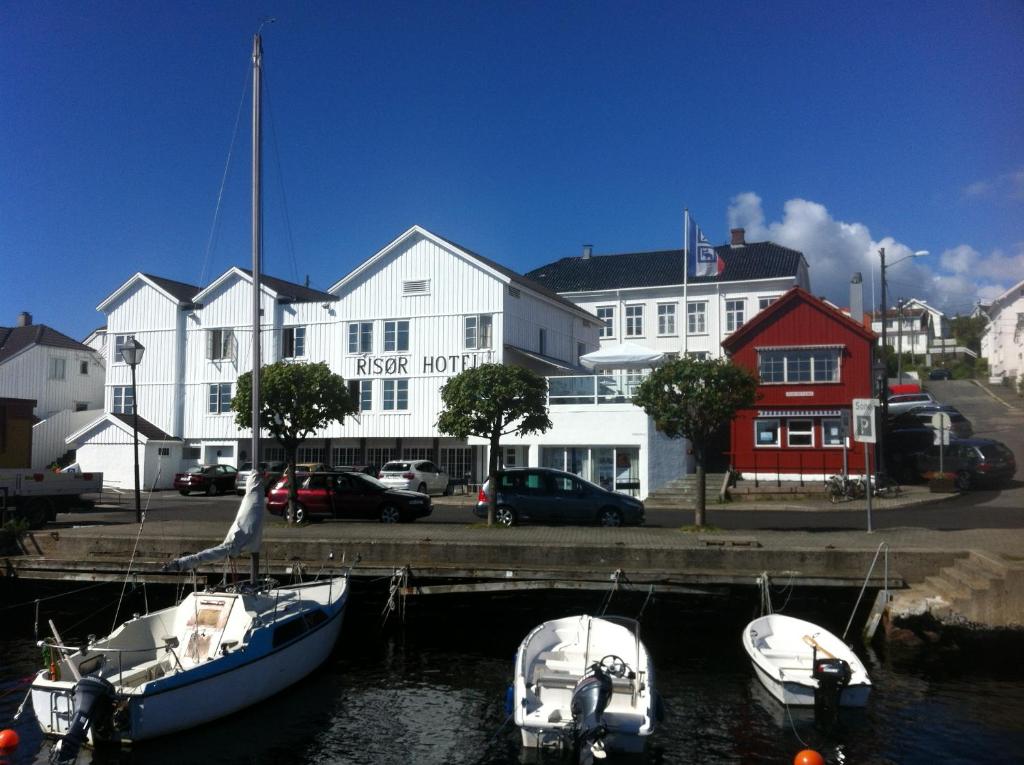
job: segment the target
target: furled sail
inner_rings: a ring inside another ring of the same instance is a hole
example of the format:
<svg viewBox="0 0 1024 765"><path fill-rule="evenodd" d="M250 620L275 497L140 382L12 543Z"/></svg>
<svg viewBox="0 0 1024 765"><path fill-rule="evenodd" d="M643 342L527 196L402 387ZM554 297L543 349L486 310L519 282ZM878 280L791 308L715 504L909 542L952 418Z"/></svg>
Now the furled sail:
<svg viewBox="0 0 1024 765"><path fill-rule="evenodd" d="M201 564L236 556L244 552L257 553L261 545L265 498L258 470L253 470L246 479L246 489L235 518L222 544L185 556L170 562L163 567L163 571L182 571L194 569Z"/></svg>

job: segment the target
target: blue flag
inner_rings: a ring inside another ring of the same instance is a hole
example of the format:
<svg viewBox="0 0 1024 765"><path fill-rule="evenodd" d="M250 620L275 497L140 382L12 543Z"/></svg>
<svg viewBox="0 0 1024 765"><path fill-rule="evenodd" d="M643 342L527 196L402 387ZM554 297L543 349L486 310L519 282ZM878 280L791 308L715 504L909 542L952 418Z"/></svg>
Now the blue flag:
<svg viewBox="0 0 1024 765"><path fill-rule="evenodd" d="M686 241L687 261L687 272L689 277L716 276L721 270L723 265L720 261L714 248L700 229L691 216L687 215L687 237Z"/></svg>

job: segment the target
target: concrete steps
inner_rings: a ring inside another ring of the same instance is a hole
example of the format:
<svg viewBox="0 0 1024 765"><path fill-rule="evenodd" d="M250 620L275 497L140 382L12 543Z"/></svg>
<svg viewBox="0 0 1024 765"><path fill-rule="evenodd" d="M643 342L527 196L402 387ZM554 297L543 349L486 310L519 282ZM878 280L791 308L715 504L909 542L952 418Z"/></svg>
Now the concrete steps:
<svg viewBox="0 0 1024 765"><path fill-rule="evenodd" d="M667 509L683 507L694 507L697 495L697 475L690 474L670 481L649 494L644 503L646 509ZM705 505L718 503L720 490L725 477L723 473L706 473Z"/></svg>
<svg viewBox="0 0 1024 765"><path fill-rule="evenodd" d="M1016 559L984 552L972 551L965 557L959 558L950 566L943 567L937 574L927 577L921 582L895 595L890 609L895 618L914 616L927 612L942 622L964 622L1000 627L1024 626L1024 559Z"/></svg>

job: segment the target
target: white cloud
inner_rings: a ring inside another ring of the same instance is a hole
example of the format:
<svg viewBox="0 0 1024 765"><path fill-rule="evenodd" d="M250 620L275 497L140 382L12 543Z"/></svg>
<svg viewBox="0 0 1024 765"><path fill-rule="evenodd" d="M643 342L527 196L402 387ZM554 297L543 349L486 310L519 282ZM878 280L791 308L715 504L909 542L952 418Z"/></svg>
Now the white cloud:
<svg viewBox="0 0 1024 765"><path fill-rule="evenodd" d="M861 271L864 277L866 305L880 301L880 287L877 283L880 266L879 248L885 248L890 303L898 297L922 299L950 313L967 312L976 300L989 300L1024 277L1024 243L1017 244L1012 253L997 250L986 256L964 243L945 251L940 256L910 260L913 249L889 236L875 241L866 225L836 220L823 204L803 199L791 199L785 203L782 220L767 223L760 197L754 192L744 192L733 198L728 210L729 226L746 228L746 241L769 240L803 252L809 265L812 291L842 305L849 303L849 281L854 272Z"/></svg>
<svg viewBox="0 0 1024 765"><path fill-rule="evenodd" d="M993 196L1005 197L1014 200L1024 200L1024 167L1001 174L991 179L980 180L970 184L962 189L962 196L967 199L974 199Z"/></svg>

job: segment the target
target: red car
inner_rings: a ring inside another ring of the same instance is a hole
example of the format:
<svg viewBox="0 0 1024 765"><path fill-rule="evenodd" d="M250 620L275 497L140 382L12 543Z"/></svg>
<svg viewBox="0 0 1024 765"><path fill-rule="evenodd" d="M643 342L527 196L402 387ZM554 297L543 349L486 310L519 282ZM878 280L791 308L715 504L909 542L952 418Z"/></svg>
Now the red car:
<svg viewBox="0 0 1024 765"><path fill-rule="evenodd" d="M431 514L432 506L430 496L416 492L390 488L372 476L356 472L319 472L306 474L296 474L298 499L297 522L327 518L376 519L382 522L408 522ZM267 497L267 510L274 515L284 516L287 510L288 498L287 478L282 478L273 487Z"/></svg>
<svg viewBox="0 0 1024 765"><path fill-rule="evenodd" d="M211 496L215 496L227 492L233 492L235 488L236 468L230 465L216 464L218 465L201 465L190 468L185 472L175 474L173 485L183 496L187 496L190 492L203 492Z"/></svg>

